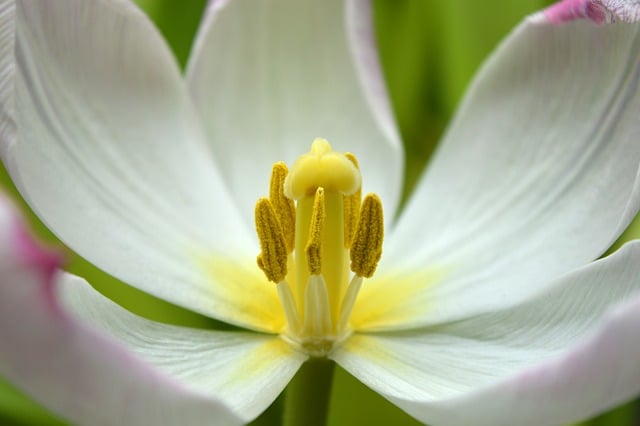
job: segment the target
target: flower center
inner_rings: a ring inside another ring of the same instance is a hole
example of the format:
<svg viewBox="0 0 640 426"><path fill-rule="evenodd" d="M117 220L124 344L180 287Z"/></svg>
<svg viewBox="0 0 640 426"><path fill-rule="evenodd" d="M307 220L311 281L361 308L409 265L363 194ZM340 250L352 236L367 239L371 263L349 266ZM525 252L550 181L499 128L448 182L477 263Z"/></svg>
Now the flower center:
<svg viewBox="0 0 640 426"><path fill-rule="evenodd" d="M350 334L349 319L363 280L372 276L380 259L383 235L383 217L381 201L376 194L370 194L361 199L361 177L355 155L334 152L326 139L316 139L312 144L310 152L299 157L295 162L290 173L284 163L275 163L272 171L269 197L258 199L255 211L256 228L261 247L257 262L269 280L276 283L280 299L288 325L282 336L312 356L325 356Z"/></svg>

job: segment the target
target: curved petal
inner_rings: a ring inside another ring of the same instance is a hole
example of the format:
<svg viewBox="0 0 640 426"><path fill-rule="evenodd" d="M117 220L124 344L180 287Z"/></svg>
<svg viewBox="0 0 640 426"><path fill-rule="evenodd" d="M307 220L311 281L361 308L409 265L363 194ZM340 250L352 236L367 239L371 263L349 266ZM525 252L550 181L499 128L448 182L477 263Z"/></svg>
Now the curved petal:
<svg viewBox="0 0 640 426"><path fill-rule="evenodd" d="M221 424L238 424L242 421L215 397L206 397L189 390L149 366L120 345L69 317L59 304L55 294L56 266L59 262L59 257L42 249L31 240L3 198L0 202L0 321L0 373L37 400L67 419L80 424L108 425L117 424L197 424L214 419Z"/></svg>
<svg viewBox="0 0 640 426"><path fill-rule="evenodd" d="M15 5L13 1L1 1L0 4L0 138L5 139L11 137L14 131L14 125L11 119L13 112L13 82L14 66L13 52L15 41Z"/></svg>
<svg viewBox="0 0 640 426"><path fill-rule="evenodd" d="M554 278L600 256L624 230L638 210L640 189L638 182L640 114L640 94L637 86L640 76L640 26L621 24L598 27L589 22L578 22L557 26L530 19L517 28L498 49L479 73L433 161L390 238L380 267L382 271L391 268L420 270L432 266L445 271L445 276L412 301L418 303L434 302L433 310L416 319L415 325L455 318L517 302Z"/></svg>
<svg viewBox="0 0 640 426"><path fill-rule="evenodd" d="M315 137L327 138L336 150L353 152L359 157L364 180L364 190L378 192L392 217L401 193L403 163L401 149L379 68L373 36L369 1L260 0L256 1L231 0L212 2L198 35L187 73L192 95L198 107L221 170L247 222L251 224L255 200L266 193L272 164L277 161L292 162L307 150Z"/></svg>
<svg viewBox="0 0 640 426"><path fill-rule="evenodd" d="M64 308L69 310L73 316L115 338L142 359L195 393L207 397L216 397L245 421L250 421L266 409L287 385L306 357L277 336L246 332L223 332L182 327L159 323L144 319L127 311L100 294L80 278L68 274L60 278L60 295Z"/></svg>
<svg viewBox="0 0 640 426"><path fill-rule="evenodd" d="M65 243L100 268L141 289L171 302L226 321L257 326L258 320L235 315L245 304L244 300L235 300L222 283L217 283L196 264L201 256L235 256L235 261L246 261L245 267L255 269L254 254L247 255L255 239L239 218L210 157L209 150L175 62L157 31L139 10L124 1L35 0L22 2L2 2L2 33L12 35L15 27L15 50L2 45L0 94L2 98L2 158L22 194L40 217Z"/></svg>
<svg viewBox="0 0 640 426"><path fill-rule="evenodd" d="M378 335L355 335L334 357L345 369L415 417L431 424L512 424L514 418L520 424L564 424L586 418L640 394L640 341L637 337L640 329L640 241L626 245L614 254L567 275L534 299L515 307L435 327L409 332Z"/></svg>

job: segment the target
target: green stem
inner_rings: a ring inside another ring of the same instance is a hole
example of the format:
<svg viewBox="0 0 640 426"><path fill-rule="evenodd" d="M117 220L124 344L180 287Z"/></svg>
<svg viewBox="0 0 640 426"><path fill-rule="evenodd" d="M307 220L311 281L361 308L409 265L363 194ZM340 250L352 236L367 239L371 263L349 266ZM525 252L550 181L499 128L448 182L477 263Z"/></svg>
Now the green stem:
<svg viewBox="0 0 640 426"><path fill-rule="evenodd" d="M285 405L283 422L285 426L326 426L328 417L328 409L335 362L325 359L313 358L304 363L289 385L285 395Z"/></svg>

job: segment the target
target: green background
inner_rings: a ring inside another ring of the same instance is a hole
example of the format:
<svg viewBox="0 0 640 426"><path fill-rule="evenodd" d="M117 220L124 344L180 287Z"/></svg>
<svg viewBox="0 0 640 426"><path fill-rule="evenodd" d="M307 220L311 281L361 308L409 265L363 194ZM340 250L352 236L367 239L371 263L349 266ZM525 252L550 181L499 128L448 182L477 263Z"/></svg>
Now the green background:
<svg viewBox="0 0 640 426"><path fill-rule="evenodd" d="M547 5L550 1L536 0L446 0L374 0L375 22L382 63L397 119L406 147L406 193L407 195L428 160L469 81L480 63L504 36L526 15ZM417 422L338 368L336 372L330 410L330 425L361 424L375 425L379 424L412 425ZM75 255L71 255L68 269L86 278L100 291L136 313L156 320L197 327L225 327L216 322L155 299L123 284L105 274ZM180 63L184 67L206 0L137 0L138 4L145 10L164 34ZM0 380L0 424L50 425L65 424ZM628 404L586 423L590 425L640 425L640 403ZM280 397L255 423L260 424L274 424L280 419L282 402ZM34 229L42 239L60 244L31 214ZM636 220L620 241L640 236L640 226ZM15 195L15 191L4 171L0 170L0 179L4 187Z"/></svg>

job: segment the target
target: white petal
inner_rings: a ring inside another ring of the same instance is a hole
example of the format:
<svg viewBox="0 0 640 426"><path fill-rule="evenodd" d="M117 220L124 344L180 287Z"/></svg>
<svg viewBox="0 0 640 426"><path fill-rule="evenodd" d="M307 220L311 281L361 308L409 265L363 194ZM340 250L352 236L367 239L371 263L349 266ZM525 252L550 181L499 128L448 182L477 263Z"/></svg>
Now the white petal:
<svg viewBox="0 0 640 426"><path fill-rule="evenodd" d="M0 137L3 141L12 137L15 130L14 124L11 118L13 111L13 79L14 67L13 52L15 40L15 6L13 1L1 1L0 4Z"/></svg>
<svg viewBox="0 0 640 426"><path fill-rule="evenodd" d="M565 424L589 417L627 400L640 392L640 338L640 241L628 244L611 256L580 269L555 282L551 288L526 303L508 309L425 329L381 335L355 335L333 359L365 383L420 420L432 424L512 424L516 418L518 424Z"/></svg>
<svg viewBox="0 0 640 426"><path fill-rule="evenodd" d="M198 265L199 259L236 257L250 271L255 270L254 253L246 254L255 239L239 218L210 157L209 150L175 62L157 31L143 14L127 2L63 0L57 1L34 0L17 3L15 23L9 18L14 2L1 2L2 33L11 35L14 24L16 29L15 58L12 49L2 45L0 91L2 106L2 157L13 179L34 210L63 241L92 263L132 285L169 301L224 320L241 323L257 321L233 317L233 312L242 310L231 305L227 291Z"/></svg>
<svg viewBox="0 0 640 426"><path fill-rule="evenodd" d="M433 310L415 319L421 324L454 318L516 302L555 277L599 257L625 228L638 210L640 187L638 179L640 119L640 95L638 89L640 74L640 27L622 24L599 27L587 22L578 22L559 26L528 21L517 28L498 49L479 73L442 144L386 246L380 270L437 268L445 275L439 282L425 287L425 291L413 300L417 305L433 301Z"/></svg>
<svg viewBox="0 0 640 426"><path fill-rule="evenodd" d="M291 162L308 150L315 137L327 138L336 150L353 152L359 157L364 180L364 191L376 191L382 198L391 219L399 198L402 175L402 152L379 69L372 31L370 4L365 0L350 1L336 0L261 0L255 1L232 0L212 2L199 32L187 73L191 91L199 109L221 170L247 222L253 222L252 213L256 199L268 192L268 180L272 164L277 161Z"/></svg>
<svg viewBox="0 0 640 426"><path fill-rule="evenodd" d="M250 421L267 408L287 385L306 357L277 336L247 332L223 332L182 327L154 322L132 314L98 293L82 279L67 274L60 282L60 293L63 304L74 316L114 337L141 358L196 393L208 397L217 397L245 421Z"/></svg>
<svg viewBox="0 0 640 426"><path fill-rule="evenodd" d="M0 203L0 322L0 374L56 413L75 423L98 425L127 424L199 424L214 419L221 424L238 424L242 421L210 393L206 397L190 390L152 368L120 345L69 317L59 304L55 294L55 266L59 260L56 256L42 249L29 239L18 219L1 198Z"/></svg>

